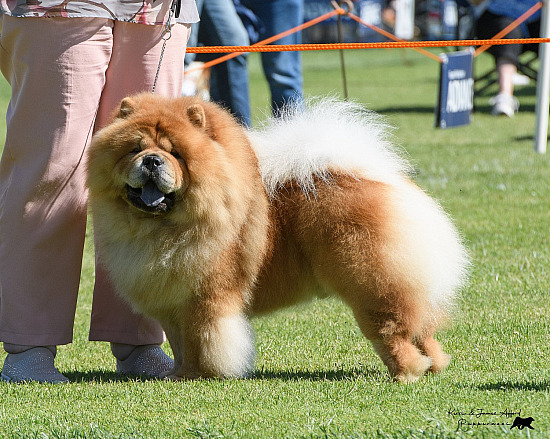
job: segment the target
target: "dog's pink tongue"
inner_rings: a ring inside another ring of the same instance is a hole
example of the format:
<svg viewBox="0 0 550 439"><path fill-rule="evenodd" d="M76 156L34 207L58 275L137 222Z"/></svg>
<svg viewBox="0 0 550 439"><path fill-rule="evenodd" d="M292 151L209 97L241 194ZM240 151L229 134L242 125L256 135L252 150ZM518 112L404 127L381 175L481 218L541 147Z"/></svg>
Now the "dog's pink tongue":
<svg viewBox="0 0 550 439"><path fill-rule="evenodd" d="M156 185L153 181L148 181L142 189L142 193L140 197L143 202L149 207L155 207L159 205L165 198L165 194L158 189Z"/></svg>

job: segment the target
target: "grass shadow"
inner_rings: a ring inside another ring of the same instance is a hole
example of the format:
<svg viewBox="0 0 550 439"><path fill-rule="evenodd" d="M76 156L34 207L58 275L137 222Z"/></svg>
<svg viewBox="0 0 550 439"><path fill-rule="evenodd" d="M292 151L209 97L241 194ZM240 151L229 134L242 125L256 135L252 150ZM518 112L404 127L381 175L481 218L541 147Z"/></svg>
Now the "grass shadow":
<svg viewBox="0 0 550 439"><path fill-rule="evenodd" d="M412 114L416 113L421 114L434 114L435 110L435 104L432 106L399 106L377 107L376 110L378 113L385 114L399 113L406 114Z"/></svg>
<svg viewBox="0 0 550 439"><path fill-rule="evenodd" d="M477 113L483 114L483 113L487 114L491 114L492 108L492 106L488 104L479 104L475 103L474 106L474 114ZM533 104L522 104L520 107L519 112L524 113L534 113L535 111L535 105Z"/></svg>
<svg viewBox="0 0 550 439"><path fill-rule="evenodd" d="M302 371L258 370L252 373L247 379L250 380L264 380L299 381L343 381L354 380L364 378L371 378L378 381L389 380L389 376L382 371L374 368L368 369L343 369L323 371ZM156 380L155 378L150 378L141 376L120 374L111 371L95 370L83 372L69 372L63 373L72 383L109 383L132 382L146 382ZM218 380L218 378L213 378L208 380Z"/></svg>
<svg viewBox="0 0 550 439"><path fill-rule="evenodd" d="M151 378L135 375L120 374L112 371L96 370L90 370L92 371L80 372L69 372L63 373L70 381L72 383L108 383L131 382L145 382L154 380L157 378Z"/></svg>
<svg viewBox="0 0 550 439"><path fill-rule="evenodd" d="M534 85L530 85L526 86L520 86L515 88L514 93L515 96L536 96L536 86Z"/></svg>
<svg viewBox="0 0 550 439"><path fill-rule="evenodd" d="M492 110L492 106L488 105L487 103L481 104L479 104L474 101L474 104L473 113L485 113L490 114Z"/></svg>
<svg viewBox="0 0 550 439"><path fill-rule="evenodd" d="M493 391L516 391L520 390L529 391L546 391L550 390L550 380L543 380L539 381L524 382L516 381L507 382L503 381L492 383L487 383L475 386L478 390Z"/></svg>
<svg viewBox="0 0 550 439"><path fill-rule="evenodd" d="M521 136L518 136L514 137L514 140L519 142L520 141L534 141L534 135L525 135ZM547 138L547 141L550 141L550 134Z"/></svg>
<svg viewBox="0 0 550 439"><path fill-rule="evenodd" d="M382 371L374 368L367 369L342 369L322 371L285 371L263 370L255 371L250 377L251 379L266 380L297 381L340 381L355 380L361 378L372 378L380 381L390 379L388 375Z"/></svg>
<svg viewBox="0 0 550 439"><path fill-rule="evenodd" d="M525 86L516 86L514 90L514 95L517 97L525 97L525 96L529 97L536 96L536 85L527 85ZM482 92L476 92L474 98L486 99L495 96L499 90L496 84L490 88L485 90Z"/></svg>

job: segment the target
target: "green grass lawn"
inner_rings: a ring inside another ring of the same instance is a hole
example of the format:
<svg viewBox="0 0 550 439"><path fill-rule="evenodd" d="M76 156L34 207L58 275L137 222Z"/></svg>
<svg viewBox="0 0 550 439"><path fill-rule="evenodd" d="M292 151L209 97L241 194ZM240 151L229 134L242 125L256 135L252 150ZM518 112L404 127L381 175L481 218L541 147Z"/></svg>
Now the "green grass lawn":
<svg viewBox="0 0 550 439"><path fill-rule="evenodd" d="M470 281L462 293L453 323L437 336L454 360L443 374L425 377L411 386L392 383L383 364L360 333L349 310L335 299L319 301L254 320L258 353L256 375L246 380L171 382L123 379L114 373L115 363L106 344L87 342L93 280L93 250L91 240L87 240L73 344L59 348L57 367L73 381L67 385L0 385L0 438L222 438L226 437L279 438L441 438L550 437L550 246L550 164L547 156L533 153L535 86L517 89L522 109L514 119L494 118L489 115L488 97L479 98L472 124L466 127L442 130L433 127L439 69L438 63L413 51L389 50L346 51L349 97L385 115L397 139L418 171L417 182L438 199L455 220L474 259ZM338 52L304 53L305 87L307 95L343 95ZM267 86L261 75L258 54L250 57L252 106L256 123L268 112ZM520 417L534 417L533 430L510 430L510 425L464 425L458 429L461 419L468 423L492 424L511 423L515 416L502 414L522 411ZM9 91L5 83L0 84L1 110L6 108ZM476 68L489 68L492 59L487 55L476 60ZM0 124L2 139L6 126Z"/></svg>

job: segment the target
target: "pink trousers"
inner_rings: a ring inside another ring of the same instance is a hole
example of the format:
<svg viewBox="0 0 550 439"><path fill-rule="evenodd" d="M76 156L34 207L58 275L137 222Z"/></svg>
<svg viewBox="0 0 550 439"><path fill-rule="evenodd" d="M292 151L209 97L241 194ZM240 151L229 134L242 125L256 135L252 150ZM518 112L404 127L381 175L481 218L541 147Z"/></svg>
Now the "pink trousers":
<svg viewBox="0 0 550 439"><path fill-rule="evenodd" d="M87 193L85 188L84 153L94 131L106 123L114 108L125 96L142 91L151 91L157 69L162 43L163 26L151 26L94 18L17 18L5 16L1 17L0 67L12 90L7 115L7 135L0 166L0 341L24 345L57 345L71 343L79 285L87 215ZM158 323L135 314L115 295L104 269L97 263L89 339L139 345L163 342L163 333ZM191 25L175 25L167 43L155 93L175 97L180 93L183 76L183 61Z"/></svg>

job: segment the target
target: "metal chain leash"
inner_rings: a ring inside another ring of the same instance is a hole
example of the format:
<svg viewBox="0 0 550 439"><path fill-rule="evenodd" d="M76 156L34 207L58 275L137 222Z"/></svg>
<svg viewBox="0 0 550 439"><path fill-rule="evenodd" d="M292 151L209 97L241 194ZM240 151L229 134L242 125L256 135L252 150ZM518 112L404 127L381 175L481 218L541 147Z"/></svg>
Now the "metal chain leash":
<svg viewBox="0 0 550 439"><path fill-rule="evenodd" d="M166 47L167 41L171 38L172 34L172 19L175 15L176 19L179 15L181 4L181 0L174 0L170 8L167 22L164 29L161 37L163 41L157 69L151 93L154 94L155 92L161 67Z"/></svg>

